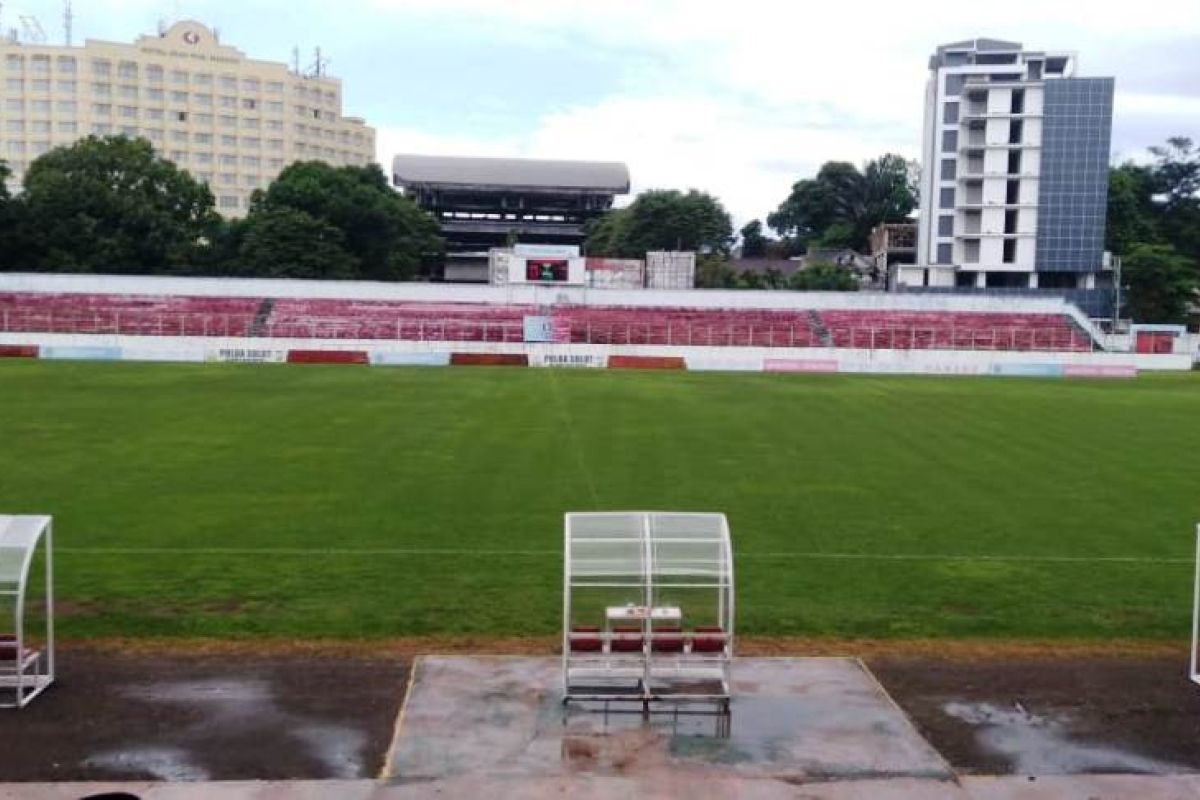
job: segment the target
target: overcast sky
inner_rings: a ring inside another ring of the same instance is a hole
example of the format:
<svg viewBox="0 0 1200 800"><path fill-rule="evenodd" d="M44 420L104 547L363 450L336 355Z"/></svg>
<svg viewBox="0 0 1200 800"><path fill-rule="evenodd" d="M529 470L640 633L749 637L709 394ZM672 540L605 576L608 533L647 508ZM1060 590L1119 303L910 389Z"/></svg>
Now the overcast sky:
<svg viewBox="0 0 1200 800"><path fill-rule="evenodd" d="M1178 133L1200 139L1200 0L1000 0L990 3L950 0L796 2L792 0L370 0L363 2L234 0L75 0L75 37L130 41L138 34L154 32L158 19L194 18L219 29L223 41L261 59L289 61L296 45L307 63L318 44L329 58L329 72L345 81L345 111L365 117L378 131L378 157L385 166L396 152L622 160L629 164L635 188L700 188L719 196L741 224L776 207L796 179L811 176L824 160L864 161L887 151L917 156L927 58L937 44L979 36L1017 40L1033 48L1077 51L1082 75L1117 76L1113 160L1142 156L1146 147ZM37 15L52 42L62 39L62 2L11 0L2 9L5 29L21 14Z"/></svg>

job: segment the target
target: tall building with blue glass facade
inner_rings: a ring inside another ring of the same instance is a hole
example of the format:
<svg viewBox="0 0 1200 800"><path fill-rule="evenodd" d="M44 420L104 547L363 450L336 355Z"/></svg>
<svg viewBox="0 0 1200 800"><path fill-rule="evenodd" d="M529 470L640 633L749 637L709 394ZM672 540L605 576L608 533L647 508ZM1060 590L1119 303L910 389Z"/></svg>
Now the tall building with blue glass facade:
<svg viewBox="0 0 1200 800"><path fill-rule="evenodd" d="M1072 53L1025 50L1019 43L983 38L939 46L931 59L926 94L917 264L899 267L896 282L906 288L1041 290L1068 292L1077 299L1095 293L1090 311L1103 314L1103 296L1112 282L1103 251L1114 79L1076 77L1076 59Z"/></svg>

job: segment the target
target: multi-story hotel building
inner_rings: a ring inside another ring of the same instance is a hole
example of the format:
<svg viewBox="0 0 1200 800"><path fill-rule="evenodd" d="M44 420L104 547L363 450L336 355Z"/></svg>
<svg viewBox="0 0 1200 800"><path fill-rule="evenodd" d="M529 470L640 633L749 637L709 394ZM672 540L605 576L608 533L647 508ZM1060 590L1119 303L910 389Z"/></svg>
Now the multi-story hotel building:
<svg viewBox="0 0 1200 800"><path fill-rule="evenodd" d="M1071 53L1026 51L1017 43L982 38L940 46L932 57L926 96L917 264L898 268L897 281L902 286L1027 289L1098 290L1111 279L1102 272L1114 80L1110 78L1075 78L1076 60Z"/></svg>
<svg viewBox="0 0 1200 800"><path fill-rule="evenodd" d="M333 77L300 75L283 64L249 59L240 50L221 44L212 30L193 21L180 21L157 36L143 36L132 44L89 40L81 47L56 46L7 40L0 43L3 78L0 95L0 157L11 167L16 186L31 162L46 151L90 135L124 135L148 139L159 153L210 185L221 213L233 217L245 214L252 190L265 187L291 162L318 159L335 165L368 164L375 159L375 132L359 118L342 116L342 83Z"/></svg>

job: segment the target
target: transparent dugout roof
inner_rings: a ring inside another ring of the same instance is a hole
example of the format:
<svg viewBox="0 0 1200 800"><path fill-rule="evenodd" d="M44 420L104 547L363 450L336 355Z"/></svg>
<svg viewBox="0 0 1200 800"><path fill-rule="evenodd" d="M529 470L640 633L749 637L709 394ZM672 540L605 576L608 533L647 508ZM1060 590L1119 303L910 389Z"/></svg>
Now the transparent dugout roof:
<svg viewBox="0 0 1200 800"><path fill-rule="evenodd" d="M27 577L29 565L32 561L33 553L51 520L48 516L18 516L0 515L0 592L11 593L20 590Z"/></svg>
<svg viewBox="0 0 1200 800"><path fill-rule="evenodd" d="M647 583L665 584L678 581L693 585L721 586L729 583L732 573L732 560L728 524L723 513L640 512L567 513L565 521L565 566L568 582L572 585L600 584L641 586Z"/></svg>

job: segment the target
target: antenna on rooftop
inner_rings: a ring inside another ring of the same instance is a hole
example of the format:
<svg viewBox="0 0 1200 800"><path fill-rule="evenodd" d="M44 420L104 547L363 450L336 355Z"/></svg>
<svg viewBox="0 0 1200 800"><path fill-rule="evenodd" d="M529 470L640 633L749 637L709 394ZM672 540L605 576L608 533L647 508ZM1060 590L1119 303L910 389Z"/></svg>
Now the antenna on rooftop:
<svg viewBox="0 0 1200 800"><path fill-rule="evenodd" d="M26 41L30 43L39 44L44 44L46 40L46 34L39 21L36 17L25 15L21 15L20 20L23 33Z"/></svg>
<svg viewBox="0 0 1200 800"><path fill-rule="evenodd" d="M324 77L328 64L328 59L323 58L321 49L319 46L314 49L314 60L309 69L308 77Z"/></svg>
<svg viewBox="0 0 1200 800"><path fill-rule="evenodd" d="M294 46L292 50L292 70L295 75L300 75L300 50L298 46Z"/></svg>
<svg viewBox="0 0 1200 800"><path fill-rule="evenodd" d="M71 0L66 0L64 10L64 14L63 18L64 24L64 39L66 47L73 45L73 13Z"/></svg>

